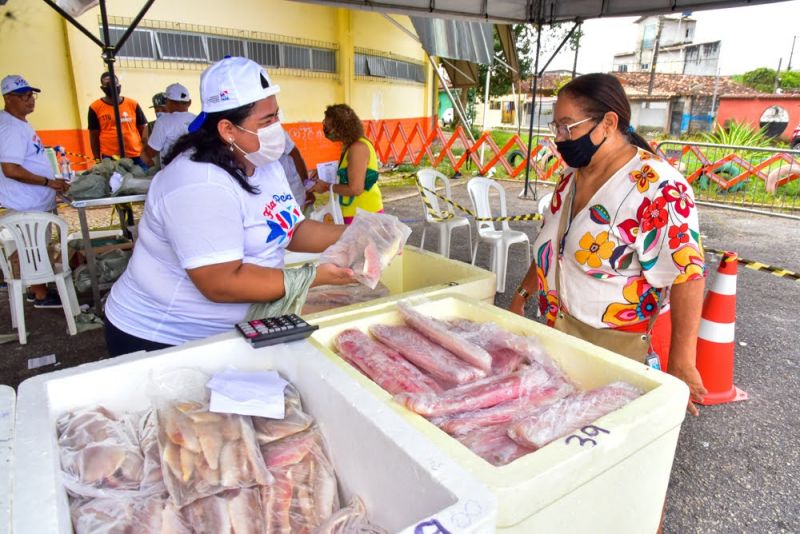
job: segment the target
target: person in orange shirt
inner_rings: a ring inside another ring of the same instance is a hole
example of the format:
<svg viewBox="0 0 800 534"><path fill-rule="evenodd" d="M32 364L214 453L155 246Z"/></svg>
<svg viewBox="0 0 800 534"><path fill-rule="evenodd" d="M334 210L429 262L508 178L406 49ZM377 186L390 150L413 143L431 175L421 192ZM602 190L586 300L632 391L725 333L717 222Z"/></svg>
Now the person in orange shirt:
<svg viewBox="0 0 800 534"><path fill-rule="evenodd" d="M106 95L91 104L88 113L88 125L92 152L95 159L111 158L120 155L114 113L112 94L112 76L106 71L101 77L101 88ZM142 151L144 131L147 124L146 118L140 106L135 100L121 96L121 85L115 76L122 132L125 149L124 157L132 158L135 163L144 169L148 168L140 156Z"/></svg>

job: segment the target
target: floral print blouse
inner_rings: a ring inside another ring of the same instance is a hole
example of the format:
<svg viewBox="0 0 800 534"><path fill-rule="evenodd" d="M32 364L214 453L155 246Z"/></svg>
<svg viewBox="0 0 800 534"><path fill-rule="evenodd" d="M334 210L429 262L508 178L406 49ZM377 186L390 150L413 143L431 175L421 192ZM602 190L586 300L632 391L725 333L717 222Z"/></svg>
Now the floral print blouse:
<svg viewBox="0 0 800 534"><path fill-rule="evenodd" d="M669 286L705 276L705 262L699 234L698 218L692 189L683 176L666 161L640 148L636 155L603 185L567 226L561 253L561 288L564 309L575 318L596 328L614 328L630 326L647 321L661 301L662 308L667 305ZM577 169L567 168L556 186L549 209L545 211L543 225L534 243L534 253L537 269L539 311L552 326L559 307L555 281L555 262L560 246L555 242L562 210L570 209Z"/></svg>

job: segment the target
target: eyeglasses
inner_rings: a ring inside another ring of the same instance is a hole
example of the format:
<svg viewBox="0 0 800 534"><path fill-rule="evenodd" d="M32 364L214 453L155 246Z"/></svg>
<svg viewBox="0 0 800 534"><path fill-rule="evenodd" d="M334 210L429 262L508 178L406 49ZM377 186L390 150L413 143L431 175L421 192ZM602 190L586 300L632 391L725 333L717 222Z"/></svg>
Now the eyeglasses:
<svg viewBox="0 0 800 534"><path fill-rule="evenodd" d="M568 125L561 125L554 121L548 123L548 127L550 131L554 136L562 138L571 139L571 129L581 124L591 120L598 120L593 117L589 117L587 118Z"/></svg>
<svg viewBox="0 0 800 534"><path fill-rule="evenodd" d="M22 100L36 100L39 94L32 91L31 92L21 93L14 93L16 92L9 93L9 95L13 95Z"/></svg>

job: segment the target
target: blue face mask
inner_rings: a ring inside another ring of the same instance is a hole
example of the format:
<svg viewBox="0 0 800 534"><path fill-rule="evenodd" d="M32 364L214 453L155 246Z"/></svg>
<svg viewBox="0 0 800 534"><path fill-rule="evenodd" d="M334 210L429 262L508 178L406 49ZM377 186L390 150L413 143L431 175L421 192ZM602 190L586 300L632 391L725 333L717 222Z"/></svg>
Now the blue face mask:
<svg viewBox="0 0 800 534"><path fill-rule="evenodd" d="M575 140L557 141L555 144L563 160L569 167L576 168L582 168L588 166L594 155L600 147L605 142L605 138L596 146L592 141L590 135L599 124L599 121L588 133Z"/></svg>

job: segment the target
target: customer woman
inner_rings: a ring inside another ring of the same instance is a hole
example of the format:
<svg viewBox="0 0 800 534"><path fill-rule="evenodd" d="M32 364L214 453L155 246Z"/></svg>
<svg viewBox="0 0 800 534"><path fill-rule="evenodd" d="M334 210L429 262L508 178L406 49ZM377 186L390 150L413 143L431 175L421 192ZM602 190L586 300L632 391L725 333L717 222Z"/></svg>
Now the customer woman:
<svg viewBox="0 0 800 534"><path fill-rule="evenodd" d="M323 123L323 131L326 138L335 142L341 142L342 147L338 170L338 184L333 185L332 189L338 196L345 224L350 224L358 208L370 212L383 212L382 196L378 184L378 160L374 146L364 135L363 124L353 109L345 103L327 106ZM311 190L316 193L329 192L329 184L319 180Z"/></svg>
<svg viewBox="0 0 800 534"><path fill-rule="evenodd" d="M106 307L106 340L110 356L141 350L153 350L226 331L245 318L250 304L277 301L287 293L283 268L284 251L320 252L336 241L345 228L304 220L298 202L292 194L278 159L283 154L284 133L278 119L277 86L273 85L267 72L250 59L229 57L209 67L200 79L203 110L165 160L163 169L153 180L138 229L139 237L128 268L112 288ZM319 265L312 285L352 283L352 272L332 265Z"/></svg>
<svg viewBox="0 0 800 534"><path fill-rule="evenodd" d="M691 401L700 401L706 392L695 364L697 335L703 298L705 265L692 189L677 170L653 153L648 144L630 127L631 111L622 86L613 75L591 73L572 80L559 91L551 126L559 152L567 166L557 185L534 246L534 260L512 299L511 310L523 315L526 302L537 294L540 313L555 327L648 363L648 348L660 357L662 368L686 382L691 392L688 410L695 415L699 413Z"/></svg>

